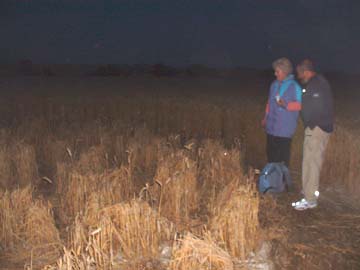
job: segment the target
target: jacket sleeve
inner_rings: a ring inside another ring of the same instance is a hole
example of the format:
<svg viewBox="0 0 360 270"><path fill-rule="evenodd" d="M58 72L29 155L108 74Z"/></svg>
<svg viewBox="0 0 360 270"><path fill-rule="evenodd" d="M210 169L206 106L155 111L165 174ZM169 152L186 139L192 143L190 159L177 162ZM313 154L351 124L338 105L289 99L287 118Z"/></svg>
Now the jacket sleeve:
<svg viewBox="0 0 360 270"><path fill-rule="evenodd" d="M289 111L300 111L302 107L301 103L302 101L302 94L300 86L296 83L294 83L293 86L294 96L293 100L288 102L286 106L286 109Z"/></svg>
<svg viewBox="0 0 360 270"><path fill-rule="evenodd" d="M269 110L269 100L266 105L265 113L264 117L261 122L261 124L264 128L266 126L267 114L268 116Z"/></svg>
<svg viewBox="0 0 360 270"><path fill-rule="evenodd" d="M273 87L274 85L274 81L270 86L268 97L267 103L265 109L265 114L263 119L262 120L262 125L264 126L266 125L267 115L269 114L270 110L270 100L269 100L271 96Z"/></svg>

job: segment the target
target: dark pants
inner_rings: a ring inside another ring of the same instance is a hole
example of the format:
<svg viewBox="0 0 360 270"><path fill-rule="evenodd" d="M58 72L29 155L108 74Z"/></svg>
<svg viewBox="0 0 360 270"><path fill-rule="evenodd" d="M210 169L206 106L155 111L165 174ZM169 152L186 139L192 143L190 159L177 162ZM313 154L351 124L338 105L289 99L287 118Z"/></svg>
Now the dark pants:
<svg viewBox="0 0 360 270"><path fill-rule="evenodd" d="M289 167L290 154L291 138L289 138L279 137L267 134L267 140L266 149L268 162L284 162L287 167Z"/></svg>

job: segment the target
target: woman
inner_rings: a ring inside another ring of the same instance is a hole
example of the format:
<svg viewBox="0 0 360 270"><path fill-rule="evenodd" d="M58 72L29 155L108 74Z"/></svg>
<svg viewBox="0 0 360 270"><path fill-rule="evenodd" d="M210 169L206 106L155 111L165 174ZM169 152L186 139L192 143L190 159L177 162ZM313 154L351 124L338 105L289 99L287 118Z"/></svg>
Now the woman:
<svg viewBox="0 0 360 270"><path fill-rule="evenodd" d="M298 116L301 109L301 98L302 94L301 89L297 82L296 82L292 73L293 70L291 62L286 58L281 58L273 62L273 67L276 80L271 85L267 104L265 117L263 121L267 135L267 142L266 149L268 162L283 162L289 167L291 139L296 129Z"/></svg>

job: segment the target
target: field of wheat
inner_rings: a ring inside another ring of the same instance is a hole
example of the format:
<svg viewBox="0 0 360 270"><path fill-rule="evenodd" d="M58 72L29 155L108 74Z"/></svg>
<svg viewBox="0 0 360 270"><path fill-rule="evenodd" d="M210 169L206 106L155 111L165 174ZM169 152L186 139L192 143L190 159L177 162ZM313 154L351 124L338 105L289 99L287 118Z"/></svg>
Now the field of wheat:
<svg viewBox="0 0 360 270"><path fill-rule="evenodd" d="M274 204L271 198L264 198L257 193L255 169L265 165L265 135L260 125L267 93L268 79L197 79L187 80L176 78L117 79L111 78L52 78L31 77L22 79L10 78L3 85L4 97L1 102L0 157L0 221L1 263L25 269L255 269L257 263L264 263L264 258L257 260L259 252L270 239L285 237L271 226L262 226L260 209L262 204ZM335 134L331 137L321 178L321 186L340 186L352 197L360 192L357 180L360 174L360 141L354 121L338 114ZM301 172L302 126L300 122L292 144L291 172L295 175Z"/></svg>

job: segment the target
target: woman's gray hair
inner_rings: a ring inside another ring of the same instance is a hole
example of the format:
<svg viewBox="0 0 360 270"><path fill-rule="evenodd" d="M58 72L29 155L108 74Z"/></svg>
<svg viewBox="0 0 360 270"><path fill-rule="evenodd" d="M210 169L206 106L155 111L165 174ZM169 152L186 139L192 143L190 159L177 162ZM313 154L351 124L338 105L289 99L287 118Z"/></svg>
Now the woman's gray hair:
<svg viewBox="0 0 360 270"><path fill-rule="evenodd" d="M289 59L288 59L284 57L276 60L272 63L272 66L274 70L277 68L281 69L281 70L287 74L291 74L293 70L293 68L292 64Z"/></svg>

